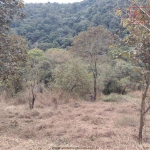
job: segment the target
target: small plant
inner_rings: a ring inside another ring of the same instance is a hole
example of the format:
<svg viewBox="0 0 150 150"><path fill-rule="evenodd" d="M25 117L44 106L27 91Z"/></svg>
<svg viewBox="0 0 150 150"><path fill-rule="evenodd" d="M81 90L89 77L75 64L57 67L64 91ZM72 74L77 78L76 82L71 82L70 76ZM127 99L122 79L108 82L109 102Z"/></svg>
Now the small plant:
<svg viewBox="0 0 150 150"><path fill-rule="evenodd" d="M120 101L125 100L124 96L120 94L112 93L111 94L102 98L102 101L107 102L116 102Z"/></svg>

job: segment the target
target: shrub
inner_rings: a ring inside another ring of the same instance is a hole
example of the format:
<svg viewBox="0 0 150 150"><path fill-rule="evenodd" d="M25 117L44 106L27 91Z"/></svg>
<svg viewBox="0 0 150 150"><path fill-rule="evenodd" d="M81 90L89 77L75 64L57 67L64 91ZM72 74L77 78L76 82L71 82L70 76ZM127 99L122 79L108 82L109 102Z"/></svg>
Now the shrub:
<svg viewBox="0 0 150 150"><path fill-rule="evenodd" d="M91 89L92 86L91 82L91 78L92 78L90 73L86 70L86 65L84 65L81 61L77 60L72 60L62 65L57 66L54 70L53 73L53 75L55 82L54 84L55 88L59 88L67 92L76 94L82 97L85 97L87 93L89 93Z"/></svg>
<svg viewBox="0 0 150 150"><path fill-rule="evenodd" d="M127 92L127 88L128 90L130 89L132 84L135 83L141 79L138 78L140 78L139 74L134 72L134 68L131 64L126 62L122 60L114 60L109 63L104 64L100 69L101 71L101 73L99 77L99 85L100 83L102 88L101 88L103 93L106 95L110 94L111 93L126 94Z"/></svg>
<svg viewBox="0 0 150 150"><path fill-rule="evenodd" d="M102 98L102 101L107 102L116 102L120 101L125 100L125 97L122 95L114 93L110 93L112 94L106 96Z"/></svg>

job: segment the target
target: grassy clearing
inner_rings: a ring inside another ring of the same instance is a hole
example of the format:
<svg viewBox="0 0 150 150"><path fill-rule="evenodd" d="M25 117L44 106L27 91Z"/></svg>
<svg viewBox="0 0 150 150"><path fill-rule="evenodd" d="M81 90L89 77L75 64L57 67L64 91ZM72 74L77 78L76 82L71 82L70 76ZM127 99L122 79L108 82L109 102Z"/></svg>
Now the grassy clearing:
<svg viewBox="0 0 150 150"><path fill-rule="evenodd" d="M12 99L6 103L4 99L1 101L0 110L0 140L2 141L0 145L1 148L7 150L21 150L19 149L27 150L29 149L36 150L38 149L45 150L49 149L53 147L63 147L64 150L66 145L66 147L80 147L80 148L88 146L91 147L99 147L100 150L111 150L120 149L139 150L150 149L149 140L145 139L143 146L138 145L137 140L138 129L139 109L139 104L135 102L120 100L123 102L118 103L119 99L117 96L117 104L115 101L107 103L102 101L93 102L80 100L81 99L75 98L74 99L70 96L61 96L61 92L53 93L38 94L35 104L35 108L32 110L30 110L27 100L25 104L23 104L19 97ZM55 107L55 103L53 102L53 98L57 98L57 108ZM146 138L150 137L150 132L145 135ZM24 93L24 99L26 99L25 95ZM16 106L16 100L18 101Z"/></svg>

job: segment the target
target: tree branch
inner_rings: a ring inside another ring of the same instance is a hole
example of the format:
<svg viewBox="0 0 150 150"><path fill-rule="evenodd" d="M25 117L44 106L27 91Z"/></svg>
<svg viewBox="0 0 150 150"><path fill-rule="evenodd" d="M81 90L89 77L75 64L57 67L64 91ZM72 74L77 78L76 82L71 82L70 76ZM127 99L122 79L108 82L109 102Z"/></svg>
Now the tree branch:
<svg viewBox="0 0 150 150"><path fill-rule="evenodd" d="M135 0L134 1L134 2L141 11L144 12L150 19L150 15L143 9L139 6Z"/></svg>
<svg viewBox="0 0 150 150"><path fill-rule="evenodd" d="M148 28L143 24L139 23L139 24L149 31L150 33L150 29Z"/></svg>

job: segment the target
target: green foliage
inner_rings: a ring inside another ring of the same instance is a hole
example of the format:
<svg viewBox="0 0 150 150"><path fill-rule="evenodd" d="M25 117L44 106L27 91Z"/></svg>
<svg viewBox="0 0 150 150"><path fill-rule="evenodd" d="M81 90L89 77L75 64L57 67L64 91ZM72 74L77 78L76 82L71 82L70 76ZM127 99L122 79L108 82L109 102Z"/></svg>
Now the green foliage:
<svg viewBox="0 0 150 150"><path fill-rule="evenodd" d="M40 70L39 73L39 82L42 82L46 85L44 86L48 86L48 84L53 80L52 75L52 68L53 70L51 62L45 59L46 60L42 60L38 65L38 69Z"/></svg>
<svg viewBox="0 0 150 150"><path fill-rule="evenodd" d="M44 52L42 50L38 49L33 49L29 51L28 52L29 57L33 58L31 59L39 58L43 57Z"/></svg>
<svg viewBox="0 0 150 150"><path fill-rule="evenodd" d="M80 33L76 36L74 38L73 43L73 47L71 48L73 52L77 53L81 56L85 58L87 58L91 59L92 63L94 63L94 61L98 59L98 57L104 54L106 54L110 45L113 44L114 40L112 35L110 31L109 31L103 26L99 26L95 27L91 27L87 29L89 30Z"/></svg>
<svg viewBox="0 0 150 150"><path fill-rule="evenodd" d="M61 64L67 61L71 58L69 52L63 49L53 48L52 49L48 49L45 53L45 56L53 65L54 66L58 64Z"/></svg>
<svg viewBox="0 0 150 150"><path fill-rule="evenodd" d="M10 23L15 19L21 19L24 15L22 10L23 6L23 2L22 1L12 0L6 0L1 2L0 3L1 7L0 12L0 53L0 80L5 81L5 83L8 83L8 79L11 80L13 75L13 77L17 75L21 68L22 67L24 66L27 60L27 45L25 39L22 37L14 35L11 34L9 28Z"/></svg>
<svg viewBox="0 0 150 150"><path fill-rule="evenodd" d="M7 32L9 29L9 25L13 20L14 19L19 19L17 18L21 19L24 15L22 11L23 6L24 6L22 1L14 0L7 0L3 1L0 1L0 9L1 7L0 12L0 36L4 35L6 31Z"/></svg>
<svg viewBox="0 0 150 150"><path fill-rule="evenodd" d="M62 65L57 66L54 70L53 73L54 81L55 81L54 85L56 88L60 88L68 92L74 93L78 95L83 97L88 93L91 91L91 74L88 73L86 69L86 65L85 65L78 59L74 59L76 60L71 60L67 62Z"/></svg>
<svg viewBox="0 0 150 150"><path fill-rule="evenodd" d="M12 75L16 74L19 69L19 67L25 63L27 59L27 45L25 43L25 39L21 37L9 35L5 36L3 36L0 40L0 77L2 80L6 80L7 79Z"/></svg>
<svg viewBox="0 0 150 150"><path fill-rule="evenodd" d="M116 60L111 61L107 63L103 64L104 65L100 67L100 71L101 73L99 77L98 76L98 81L102 90L104 94L117 93L124 94L131 88L134 83L136 84L141 77L139 76L141 75L136 72L134 72L134 66L133 66L129 63L125 61L116 59Z"/></svg>
<svg viewBox="0 0 150 150"><path fill-rule="evenodd" d="M140 26L134 26L132 27L128 27L128 30L131 32L130 35L126 36L123 42L125 43L123 44L127 44L132 47L132 50L130 52L130 57L133 63L143 68L143 67L148 71L150 71L150 63L149 59L150 61L150 56L149 54L150 50L149 45L150 47L150 35L148 31L144 27Z"/></svg>
<svg viewBox="0 0 150 150"><path fill-rule="evenodd" d="M13 76L10 78L9 79L7 82L3 83L4 84L3 91L5 89L9 94L10 96L14 96L18 93L24 89L24 85L25 85L23 78L24 78L23 74L18 74L14 76Z"/></svg>
<svg viewBox="0 0 150 150"><path fill-rule="evenodd" d="M139 137L139 143L142 144L143 140L143 131L145 124L145 118L150 109L149 101L148 97L147 99L150 83L150 26L148 22L149 22L150 21L149 10L149 0L141 1L142 0L138 0L134 1L130 1L132 2L132 6L136 6L138 9L134 15L138 15L132 19L133 23L137 22L139 23L133 24L129 24L128 22L129 18L127 17L126 17L121 20L123 20L122 25L125 26L129 33L125 38L123 42L125 44L130 46L131 50L129 54L129 58L138 69L140 68L142 77L143 77L143 81L142 97L140 113L140 118ZM147 7L141 7L142 5ZM147 21L147 24L144 23L146 23Z"/></svg>
<svg viewBox="0 0 150 150"><path fill-rule="evenodd" d="M35 64L37 72L38 70L38 75L39 77L38 82L44 81L44 83L48 85L52 88L54 87L57 88L65 90L65 91L75 93L79 95L85 95L89 92L92 92L93 80L91 69L89 62L88 57L82 61L78 59L73 60L70 51L65 51L67 50L52 48L54 49L50 49L43 53L44 56L43 59L39 59L38 63ZM114 92L123 94L127 92L133 86L137 84L140 79L140 75L136 72L134 72L134 67L130 63L123 60L118 59L114 60L110 60L107 56L103 56L99 55L95 58L100 58L100 59L97 63L97 72L98 70L97 79L97 87L98 91L102 91L106 94L109 94ZM86 63L87 65L83 64ZM33 58L36 59L36 57Z"/></svg>
<svg viewBox="0 0 150 150"><path fill-rule="evenodd" d="M96 27L91 27L87 29L89 30L80 33L79 35L75 36L74 40L73 41L73 47L71 47L71 51L82 58L84 60L89 64L89 71L92 73L93 77L93 86L94 96L94 100L96 100L97 90L97 78L99 73L98 66L104 62L107 57L105 57L110 45L114 42L114 39L110 31L109 31L105 28L103 26L100 26Z"/></svg>
<svg viewBox="0 0 150 150"><path fill-rule="evenodd" d="M111 93L111 94L103 97L102 100L102 101L107 102L119 102L120 101L125 100L124 96L119 94L113 93Z"/></svg>
<svg viewBox="0 0 150 150"><path fill-rule="evenodd" d="M49 84L55 79L52 77L52 73L55 68L56 67L60 64L62 64L66 62L68 60L69 56L68 52L66 50L60 49L56 49L50 49L45 52L39 49L33 49L28 51L29 58L27 72L29 74L27 78L31 78L31 82L32 81L36 79L36 82L39 83L43 82L45 86L49 86Z"/></svg>
<svg viewBox="0 0 150 150"><path fill-rule="evenodd" d="M43 51L39 49L31 49L33 50L29 50L28 53L29 56L28 65L26 69L27 69L27 80L31 81L32 82L33 80L37 82L36 83L42 82L42 81L46 84L48 79L47 79L48 77L49 71L51 75L51 73L50 68L51 70L50 64L51 63L47 61L45 57L44 51Z"/></svg>
<svg viewBox="0 0 150 150"><path fill-rule="evenodd" d="M26 18L25 18L24 22L17 22L17 21L12 24L11 27L15 29L19 35L23 35L29 40L31 44L31 48L35 46L33 45L38 43L38 48L44 50L44 51L50 48L57 48L55 47L65 48L68 46L70 46L74 36L79 34L80 32L85 31L86 31L88 27L95 26L103 25L108 29L113 32L117 32L124 29L119 25L119 19L113 17L109 11L113 11L116 6L117 6L117 2L113 0L100 0L102 1L96 0L85 0L79 3L67 4L50 3L42 4L35 3L37 4L30 3L25 5L25 10L27 14ZM121 3L122 7L123 3Z"/></svg>
<svg viewBox="0 0 150 150"><path fill-rule="evenodd" d="M119 46L112 45L111 48L111 49L108 54L112 59L120 59L130 62L129 55L130 48L126 45L126 46L119 45Z"/></svg>

